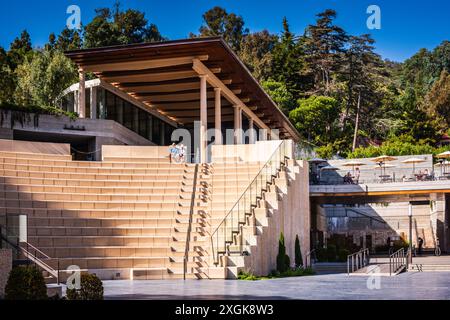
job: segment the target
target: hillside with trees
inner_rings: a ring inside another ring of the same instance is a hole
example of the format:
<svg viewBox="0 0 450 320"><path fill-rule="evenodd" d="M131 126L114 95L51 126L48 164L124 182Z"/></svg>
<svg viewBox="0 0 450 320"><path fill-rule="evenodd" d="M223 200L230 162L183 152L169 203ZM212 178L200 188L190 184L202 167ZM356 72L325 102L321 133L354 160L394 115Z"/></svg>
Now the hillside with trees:
<svg viewBox="0 0 450 320"><path fill-rule="evenodd" d="M317 14L315 23L308 26L302 34L293 34L286 18L280 21L280 34L273 34L266 30L251 32L246 28L244 18L221 7L214 7L203 14L203 22L197 32L190 33L189 37L221 36L240 57L264 88L301 133L306 144L313 146L319 156L326 157L340 156L344 157L375 156L385 152L393 155L436 152L442 136L449 133L450 117L450 41L444 41L432 50L423 49L402 63L385 60L375 52L376 44L370 34L354 35L350 34L336 23L337 12L329 9ZM3 108L14 106L30 106L55 107L60 91L77 81L77 73L74 65L63 56L63 51L104 46L168 40L160 32L157 26L147 20L144 13L133 9L122 10L117 2L113 8L98 8L94 18L79 31L64 29L57 35L51 33L47 44L42 48L33 48L29 34L25 31L12 42L8 51L0 47L0 104Z"/></svg>

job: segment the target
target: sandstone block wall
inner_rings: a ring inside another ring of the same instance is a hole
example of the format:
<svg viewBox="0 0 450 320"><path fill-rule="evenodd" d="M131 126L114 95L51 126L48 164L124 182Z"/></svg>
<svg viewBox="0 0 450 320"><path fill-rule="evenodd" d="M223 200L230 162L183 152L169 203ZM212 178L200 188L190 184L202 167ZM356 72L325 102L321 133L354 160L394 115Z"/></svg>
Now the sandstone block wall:
<svg viewBox="0 0 450 320"><path fill-rule="evenodd" d="M4 298L4 292L5 288L8 278L10 272L12 268L12 251L9 249L0 249L0 298Z"/></svg>

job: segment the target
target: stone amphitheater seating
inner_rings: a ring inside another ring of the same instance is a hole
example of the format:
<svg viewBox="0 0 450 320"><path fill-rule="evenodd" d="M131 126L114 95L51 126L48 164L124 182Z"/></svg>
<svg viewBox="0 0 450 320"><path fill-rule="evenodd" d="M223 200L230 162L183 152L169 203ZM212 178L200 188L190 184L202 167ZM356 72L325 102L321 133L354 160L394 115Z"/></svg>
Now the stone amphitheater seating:
<svg viewBox="0 0 450 320"><path fill-rule="evenodd" d="M259 264L259 260L251 262L237 258L214 265L211 250L211 234L263 166L263 162L245 162L237 157L217 158L214 163L199 165L195 180L196 165L190 164L170 164L168 158L128 157L106 157L99 162L73 161L71 155L38 153L38 149L29 154L23 150L0 151L0 215L28 215L28 243L47 254L46 263L55 269L62 270L60 279L64 280L65 270L74 265L84 271L95 273L103 279L183 279L184 262L190 214L192 204L192 220L186 272L187 278L223 278L236 276L239 268L244 268L248 264ZM283 196L289 183L286 172L277 185L272 187L256 212L256 219L246 227L246 243L253 248L257 247L257 239L270 225L270 216L276 211L277 203ZM275 252L280 225L272 223L277 226L272 233L271 250ZM292 228L292 221L286 216L282 222ZM294 171L299 165L292 161L290 167ZM260 255L264 256L267 248L263 246Z"/></svg>
<svg viewBox="0 0 450 320"><path fill-rule="evenodd" d="M163 278L178 278L182 275L187 226L193 185L194 164L171 164L164 158L144 159L110 158L100 162L74 162L69 155L51 155L19 152L0 152L0 214L28 214L28 241L53 259L48 263L55 268L58 259L62 270L71 265L76 265L83 269L93 270L105 278L126 278L131 277L152 279ZM259 169L260 163L234 164L217 164L214 178L215 192L212 196L215 201L214 209L204 205L209 202L197 199L193 219L199 234L204 234L202 219L205 219L205 212L209 210L208 228L211 228L222 219L226 212ZM196 237L192 242L192 265L199 266L195 262L198 248L197 244L203 240ZM200 181L196 189L203 188Z"/></svg>

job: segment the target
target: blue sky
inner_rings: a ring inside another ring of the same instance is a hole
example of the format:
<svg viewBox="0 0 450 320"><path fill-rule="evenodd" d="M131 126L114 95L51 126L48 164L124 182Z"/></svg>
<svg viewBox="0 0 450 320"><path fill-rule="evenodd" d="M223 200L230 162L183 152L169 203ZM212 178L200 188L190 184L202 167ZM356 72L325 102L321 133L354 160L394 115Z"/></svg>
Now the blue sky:
<svg viewBox="0 0 450 320"><path fill-rule="evenodd" d="M407 0L239 0L122 0L122 7L139 9L145 12L148 19L157 25L163 35L172 39L186 38L190 32L196 32L202 21L201 14L217 4L230 11L242 15L248 28L252 31L267 29L272 32L280 32L283 15L288 18L292 31L303 34L305 26L314 22L315 14L327 8L333 8L339 13L336 23L352 34L371 33L377 42L377 51L385 58L401 62L423 47L431 49L444 40L450 40L450 0ZM2 5L0 16L0 46L8 48L10 43L23 29L27 29L31 35L34 47L45 44L51 32L59 33L64 27L67 19L66 8L70 5L75 4L81 7L82 22L87 22L94 16L94 8L113 5L114 0L44 0L26 1L14 0ZM378 5L381 9L381 30L367 30L366 23L368 16L366 10L369 5Z"/></svg>

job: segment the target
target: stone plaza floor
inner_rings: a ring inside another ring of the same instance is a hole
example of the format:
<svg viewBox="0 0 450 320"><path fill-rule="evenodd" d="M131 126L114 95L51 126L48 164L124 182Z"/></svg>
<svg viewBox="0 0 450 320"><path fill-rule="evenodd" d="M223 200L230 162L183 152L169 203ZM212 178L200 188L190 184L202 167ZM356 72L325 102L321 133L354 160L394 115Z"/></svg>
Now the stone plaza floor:
<svg viewBox="0 0 450 320"><path fill-rule="evenodd" d="M202 280L130 281L122 280L104 281L105 299L211 299L240 300L263 299L340 300L393 300L432 299L445 300L450 299L450 272L409 272L391 277L370 278L366 276L348 276L344 274L322 275L253 281L227 280Z"/></svg>

